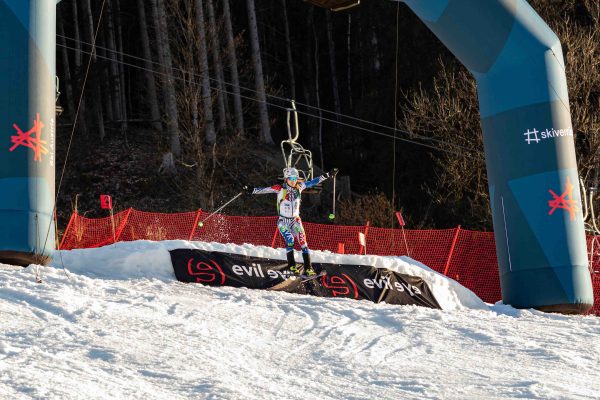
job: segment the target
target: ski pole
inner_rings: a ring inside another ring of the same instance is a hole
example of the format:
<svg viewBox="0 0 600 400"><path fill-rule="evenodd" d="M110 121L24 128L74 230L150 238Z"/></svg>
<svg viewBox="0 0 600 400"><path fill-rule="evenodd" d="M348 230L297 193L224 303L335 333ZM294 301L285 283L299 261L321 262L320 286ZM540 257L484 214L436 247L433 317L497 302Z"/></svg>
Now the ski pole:
<svg viewBox="0 0 600 400"><path fill-rule="evenodd" d="M336 175L333 176L333 208L332 213L329 214L329 218L330 220L334 220L335 218L336 198Z"/></svg>
<svg viewBox="0 0 600 400"><path fill-rule="evenodd" d="M213 212L203 220L199 222L198 221L198 226L201 227L203 227L204 223L205 222L228 205L235 200L245 192L242 192L244 191L240 192L235 196L216 210Z"/></svg>

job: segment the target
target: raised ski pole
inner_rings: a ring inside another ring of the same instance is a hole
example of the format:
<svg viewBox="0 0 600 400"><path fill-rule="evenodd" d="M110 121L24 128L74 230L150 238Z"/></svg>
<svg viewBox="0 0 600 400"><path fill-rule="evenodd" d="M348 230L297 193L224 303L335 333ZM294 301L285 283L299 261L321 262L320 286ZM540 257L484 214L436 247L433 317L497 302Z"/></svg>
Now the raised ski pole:
<svg viewBox="0 0 600 400"><path fill-rule="evenodd" d="M199 227L203 227L204 223L214 215L220 211L239 197L245 192L240 192L212 213L203 220L197 223Z"/></svg>
<svg viewBox="0 0 600 400"><path fill-rule="evenodd" d="M332 213L329 214L329 218L330 220L334 220L335 218L336 198L336 180L337 172L333 177L333 208Z"/></svg>

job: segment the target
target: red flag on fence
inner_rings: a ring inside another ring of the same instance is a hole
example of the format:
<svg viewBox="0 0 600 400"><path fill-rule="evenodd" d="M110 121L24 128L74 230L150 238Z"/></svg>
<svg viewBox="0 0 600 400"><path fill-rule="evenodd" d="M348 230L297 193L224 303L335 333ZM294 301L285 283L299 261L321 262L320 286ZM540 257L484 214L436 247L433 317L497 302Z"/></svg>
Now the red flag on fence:
<svg viewBox="0 0 600 400"><path fill-rule="evenodd" d="M102 194L104 195L100 195L100 204L102 209L105 209L112 210L113 206L112 205L112 198L110 195L106 195Z"/></svg>
<svg viewBox="0 0 600 400"><path fill-rule="evenodd" d="M405 222L400 211L396 212L396 214L398 221L400 226L404 227L405 226Z"/></svg>

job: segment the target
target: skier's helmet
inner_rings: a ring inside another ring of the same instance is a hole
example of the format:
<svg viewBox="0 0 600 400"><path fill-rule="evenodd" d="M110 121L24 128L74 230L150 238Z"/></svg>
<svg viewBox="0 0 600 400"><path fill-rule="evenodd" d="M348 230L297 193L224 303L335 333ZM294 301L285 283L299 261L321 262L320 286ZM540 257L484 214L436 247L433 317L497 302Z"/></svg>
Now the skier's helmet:
<svg viewBox="0 0 600 400"><path fill-rule="evenodd" d="M294 178L296 178L297 179L299 175L297 169L292 167L287 167L289 168L285 168L283 172L284 176L285 179Z"/></svg>

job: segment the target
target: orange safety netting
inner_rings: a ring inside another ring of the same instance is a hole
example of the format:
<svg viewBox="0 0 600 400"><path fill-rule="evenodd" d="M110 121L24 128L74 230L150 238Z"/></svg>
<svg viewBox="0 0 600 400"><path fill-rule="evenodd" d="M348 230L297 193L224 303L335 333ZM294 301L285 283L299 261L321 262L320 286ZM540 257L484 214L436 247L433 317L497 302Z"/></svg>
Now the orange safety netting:
<svg viewBox="0 0 600 400"><path fill-rule="evenodd" d="M493 303L501 300L501 295L494 236L492 232L481 232L462 229L426 230L391 229L362 226L349 226L331 225L303 222L310 248L316 250L327 250L336 253L408 256L453 279L470 289L486 302ZM210 242L259 245L280 248L284 247L284 242L276 227L277 216L259 217L230 216L222 214L211 215L201 210L191 212L170 214L146 212L129 209L110 217L91 219L73 213L60 244L60 249L90 248L103 246L119 241L148 240L192 240ZM591 312L600 316L600 237L590 235L587 240L595 303ZM364 243L358 238L364 234Z"/></svg>

